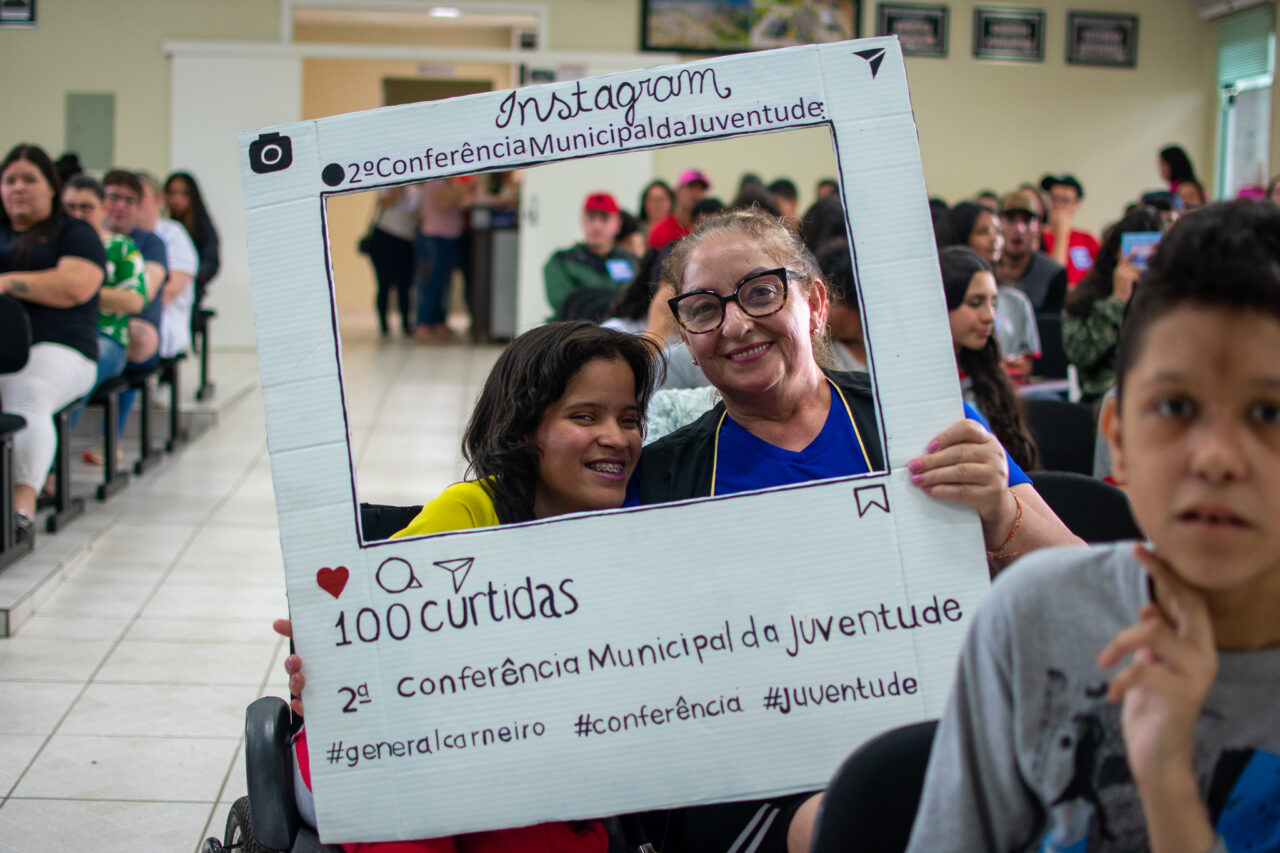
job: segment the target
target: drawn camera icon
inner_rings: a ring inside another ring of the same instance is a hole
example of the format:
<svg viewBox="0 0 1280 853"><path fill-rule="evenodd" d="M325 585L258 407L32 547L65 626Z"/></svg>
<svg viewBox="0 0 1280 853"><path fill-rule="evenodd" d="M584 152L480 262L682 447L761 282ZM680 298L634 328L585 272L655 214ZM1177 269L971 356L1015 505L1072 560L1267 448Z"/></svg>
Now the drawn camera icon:
<svg viewBox="0 0 1280 853"><path fill-rule="evenodd" d="M249 144L249 164L252 171L261 174L284 170L292 164L292 145L290 137L273 132L260 134L258 138Z"/></svg>

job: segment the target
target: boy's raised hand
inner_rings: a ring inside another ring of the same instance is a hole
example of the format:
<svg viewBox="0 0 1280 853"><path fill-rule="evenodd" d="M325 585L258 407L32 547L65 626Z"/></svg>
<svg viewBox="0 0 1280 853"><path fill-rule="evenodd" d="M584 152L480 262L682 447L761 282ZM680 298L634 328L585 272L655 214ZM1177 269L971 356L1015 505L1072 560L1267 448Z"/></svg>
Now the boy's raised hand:
<svg viewBox="0 0 1280 853"><path fill-rule="evenodd" d="M1112 677L1107 700L1123 702L1122 727L1129 765L1143 801L1153 850L1208 850L1215 837L1198 792L1193 767L1195 725L1217 673L1218 659L1207 605L1203 596L1180 579L1161 558L1140 544L1133 550L1159 591L1164 608L1149 602L1139 611L1137 623L1117 633L1099 655L1098 666L1109 669L1128 656L1130 661Z"/></svg>

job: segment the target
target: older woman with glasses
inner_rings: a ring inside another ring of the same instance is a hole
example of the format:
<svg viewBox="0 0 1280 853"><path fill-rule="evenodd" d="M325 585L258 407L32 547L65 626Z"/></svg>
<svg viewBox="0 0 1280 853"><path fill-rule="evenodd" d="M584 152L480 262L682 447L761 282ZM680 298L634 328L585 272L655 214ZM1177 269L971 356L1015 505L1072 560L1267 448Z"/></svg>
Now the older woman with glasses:
<svg viewBox="0 0 1280 853"><path fill-rule="evenodd" d="M636 475L640 503L724 494L884 469L868 375L826 371L819 363L829 308L824 278L797 233L779 218L746 210L708 219L674 248L663 269L663 279L676 290L670 304L692 356L723 400L699 419L646 448ZM1020 553L1051 545L1081 543L1056 517L971 408L968 417L948 427L908 466L912 481L932 496L972 506L980 515L993 574ZM753 821L761 803L737 803L697 809L684 820L690 849L728 849L743 831L752 836L752 849L784 850L788 834L803 847L814 804L793 820L804 794L772 802L777 820Z"/></svg>

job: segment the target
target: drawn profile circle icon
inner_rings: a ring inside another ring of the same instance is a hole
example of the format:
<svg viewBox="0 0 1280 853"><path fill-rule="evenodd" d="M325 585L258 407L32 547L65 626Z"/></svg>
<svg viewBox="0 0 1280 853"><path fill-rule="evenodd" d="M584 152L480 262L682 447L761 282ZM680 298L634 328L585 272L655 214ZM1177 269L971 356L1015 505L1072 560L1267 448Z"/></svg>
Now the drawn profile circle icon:
<svg viewBox="0 0 1280 853"><path fill-rule="evenodd" d="M324 167L321 175L323 182L330 187L336 187L342 182L345 176L343 168L339 163L330 163Z"/></svg>
<svg viewBox="0 0 1280 853"><path fill-rule="evenodd" d="M377 584L386 592L392 594L398 594L412 588L420 588L422 585L416 576L410 563L402 558L389 558L380 565L375 576Z"/></svg>

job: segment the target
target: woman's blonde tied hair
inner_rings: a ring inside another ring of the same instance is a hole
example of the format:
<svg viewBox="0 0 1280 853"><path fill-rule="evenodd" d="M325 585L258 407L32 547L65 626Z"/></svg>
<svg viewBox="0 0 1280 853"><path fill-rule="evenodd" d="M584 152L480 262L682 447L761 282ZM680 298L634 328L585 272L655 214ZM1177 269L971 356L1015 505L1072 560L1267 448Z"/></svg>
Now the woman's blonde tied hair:
<svg viewBox="0 0 1280 853"><path fill-rule="evenodd" d="M679 241L663 264L661 279L673 286L676 296L681 293L689 260L696 249L705 242L727 235L742 235L761 246L767 254L796 275L792 280L807 293L811 292L813 281L822 281L823 277L817 262L799 234L784 218L752 208L745 210L736 210L706 218L688 235ZM835 365L834 352L826 324L811 333L812 347L815 360L820 367L831 368Z"/></svg>

